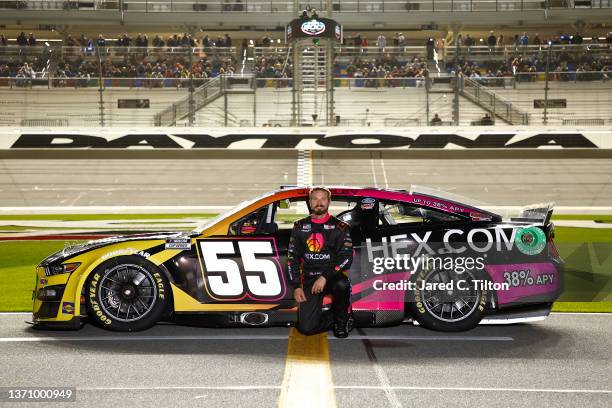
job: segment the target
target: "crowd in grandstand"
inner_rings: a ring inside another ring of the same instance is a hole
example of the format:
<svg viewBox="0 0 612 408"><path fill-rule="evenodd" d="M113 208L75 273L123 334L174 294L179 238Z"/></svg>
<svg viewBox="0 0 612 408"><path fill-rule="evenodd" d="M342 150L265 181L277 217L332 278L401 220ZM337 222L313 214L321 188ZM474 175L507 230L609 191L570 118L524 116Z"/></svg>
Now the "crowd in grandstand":
<svg viewBox="0 0 612 408"><path fill-rule="evenodd" d="M141 47L151 47L155 48L188 46L195 47L231 47L236 45L230 34L213 38L206 34L199 38L195 35L186 33L170 35L166 37L156 35L151 39L145 34L139 33L134 37L127 32L117 38L109 39L102 34L95 38L91 38L83 34L75 38L69 33L62 41L62 45L71 46L92 47L96 46ZM520 35L516 33L512 39L506 39L503 34L495 34L492 30L486 37L477 39L469 34L458 34L454 44L461 47L484 46L495 47L511 45L541 45L550 42L554 44L581 44L585 42L581 33L567 34L560 33L556 35L546 36L541 36L537 33L531 34L524 32ZM360 33L354 33L345 36L343 45L357 47L377 47L382 50L388 47L395 47L403 49L408 45L409 39L401 32L397 32L389 40L382 32L372 38L365 37ZM4 35L0 35L0 46L14 45L23 46L34 46L38 44L36 37L33 33L26 34L22 32L14 39L10 40ZM273 45L275 41L268 34L257 40L244 40L242 44L250 43L256 46L267 47ZM603 43L612 44L612 32L608 32L604 37L594 32L590 38L589 43ZM437 48L441 46L442 42L431 38L427 38L424 45L428 46L433 45Z"/></svg>
<svg viewBox="0 0 612 408"><path fill-rule="evenodd" d="M517 81L537 81L537 74L546 72L547 56L545 52L520 53L511 55L507 58L502 60L487 60L476 62L467 57L459 58L458 69L466 76L475 78L488 77L516 77ZM612 56L608 54L599 56L588 52L574 52L563 51L551 54L548 69L550 73L549 79L562 81L579 80L608 80L612 74ZM456 68L452 62L447 68L450 73ZM569 76L570 72L575 74Z"/></svg>
<svg viewBox="0 0 612 408"><path fill-rule="evenodd" d="M223 36L219 36L215 39L206 34L200 39L193 35L187 33L170 35L165 38L159 35L155 35L151 41L147 34L139 33L134 37L127 33L124 34L115 39L107 39L103 34L99 34L95 39L82 34L76 38L69 34L62 40L62 45L67 46L76 46L93 48L95 46L104 47L108 46L123 47L151 47L155 48L188 46L195 47L233 47L233 42L232 38L228 33ZM0 46L16 45L24 47L38 45L36 37L33 33L26 34L22 31L14 40L10 40L4 34L0 34Z"/></svg>
<svg viewBox="0 0 612 408"><path fill-rule="evenodd" d="M292 64L290 56L260 56L255 59L253 69L253 73L258 78L271 78L282 79L291 77L292 71Z"/></svg>
<svg viewBox="0 0 612 408"><path fill-rule="evenodd" d="M414 57L408 60L399 60L397 56L387 55L369 58L363 56L352 59L348 64L336 61L334 68L336 77L361 78L366 79L363 83L365 87L392 86L397 86L393 79L400 78L412 78L421 79L425 77L425 73L427 66L425 60L421 58ZM418 87L424 83L419 80L415 83ZM381 82L380 79L386 80Z"/></svg>
<svg viewBox="0 0 612 408"><path fill-rule="evenodd" d="M190 62L184 55L180 56L145 56L133 54L128 61L116 61L111 58L103 59L101 67L96 59L78 59L74 61L62 61L58 64L58 68L55 76L58 80L57 87L65 84L65 79L72 78L81 78L98 77L101 71L102 76L106 78L137 78L144 79L143 86L152 87L158 87L165 86L161 79L185 79L190 77L190 71L195 79L211 78L222 74L234 74L236 67L236 60L232 57L226 57L222 58L203 54ZM187 85L178 80L176 86Z"/></svg>
<svg viewBox="0 0 612 408"><path fill-rule="evenodd" d="M126 33L111 40L100 34L96 40L82 34L78 36L67 35L61 44L68 46L79 47L77 52L61 58L52 64L43 56L19 56L0 54L0 77L31 78L47 69L64 84L66 78L90 78L99 77L160 79L165 78L188 78L192 72L194 78L205 78L234 73L237 65L236 54L229 50L225 54L217 51L234 46L230 34L213 38L205 33L199 38L187 33L164 36L156 35L151 39L145 34L130 35ZM612 46L612 31L604 37L594 34L585 40L579 32L570 35L560 34L548 37L525 32L508 41L501 35L491 31L487 37L476 40L468 34L459 36L449 47L462 47L457 65L455 59L447 58L447 69L450 73L458 67L463 74L472 77L503 77L514 76L521 81L536 80L536 74L545 70L546 60L545 48L525 47L550 43L557 45L590 44ZM334 73L336 77L363 78L365 86L393 86L395 78L424 78L428 60L445 58L446 45L443 39L426 38L426 51L419 57L401 55L409 41L401 31L388 40L382 32L370 39L357 33L345 37L345 46L359 48L355 57L334 61ZM610 54L596 55L590 52L566 52L562 49L552 55L549 67L554 79L571 80L563 72L578 72L571 79L576 80L608 79L612 68ZM252 70L258 78L289 79L292 72L292 61L286 53L256 55ZM16 38L10 40L4 35L0 35L0 46L16 44L21 47L34 46L41 42L33 33L21 32ZM501 59L499 52L490 58L473 58L471 47L482 45L498 52L501 46L515 45ZM268 34L256 41L242 40L241 47L246 48L248 44L263 47L271 47L275 43ZM115 53L104 48L109 46L122 47L140 47L146 50ZM176 51L175 47L197 47L189 59L186 52ZM388 53L389 47L395 47L393 53ZM416 87L423 82L417 81Z"/></svg>
<svg viewBox="0 0 612 408"><path fill-rule="evenodd" d="M101 73L103 77L156 79L175 78L189 78L192 71L195 79L214 77L223 74L234 74L237 64L235 56L230 53L218 53L219 47L231 47L232 40L229 34L214 40L205 34L200 41L188 34L177 34L162 38L156 35L150 43L146 34L139 34L133 38L126 33L115 40L109 41L101 34L95 41L83 34L76 37L67 35L63 45L81 48L77 51L63 56L57 60L52 71L55 78L54 86L64 86L69 78L85 79L98 77ZM26 86L30 84L32 79L44 73L49 64L49 57L27 55L1 54L0 59L0 77L9 77L16 78L15 85ZM106 46L111 44L117 47L146 47L147 51L118 53L102 51L97 56L93 48ZM16 38L16 45L25 47L36 45L36 38L31 32L28 37L23 32ZM200 48L189 57L186 52L169 53L155 51L167 51L166 47L177 47L186 45ZM7 37L0 34L0 44L4 46L9 45ZM164 86L158 81L149 81L144 85L157 86Z"/></svg>

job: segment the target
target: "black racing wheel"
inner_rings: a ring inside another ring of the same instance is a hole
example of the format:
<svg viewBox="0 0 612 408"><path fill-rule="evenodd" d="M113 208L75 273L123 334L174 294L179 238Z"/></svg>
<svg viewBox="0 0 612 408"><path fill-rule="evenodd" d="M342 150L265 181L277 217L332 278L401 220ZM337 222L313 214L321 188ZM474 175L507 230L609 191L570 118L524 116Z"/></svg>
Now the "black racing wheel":
<svg viewBox="0 0 612 408"><path fill-rule="evenodd" d="M170 285L163 272L156 268L153 264L138 256L122 256L105 262L93 271L86 284L86 302L89 315L96 325L109 330L127 332L144 330L154 325L164 314L168 309L170 293Z"/></svg>
<svg viewBox="0 0 612 408"><path fill-rule="evenodd" d="M413 276L412 281L415 285L414 289L408 293L408 308L412 316L420 325L433 330L449 332L464 331L471 329L478 325L484 315L488 294L488 290L481 283L485 280L478 271L471 270L458 273L454 271L433 269L428 271L422 270Z"/></svg>

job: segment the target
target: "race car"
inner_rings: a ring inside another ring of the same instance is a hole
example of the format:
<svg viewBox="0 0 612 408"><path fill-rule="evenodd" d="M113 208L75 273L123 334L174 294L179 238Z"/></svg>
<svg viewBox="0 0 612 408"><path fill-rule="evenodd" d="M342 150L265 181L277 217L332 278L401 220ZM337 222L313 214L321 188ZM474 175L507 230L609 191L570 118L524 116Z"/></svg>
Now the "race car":
<svg viewBox="0 0 612 408"><path fill-rule="evenodd" d="M522 208L516 217L504 217L458 196L417 186L404 190L338 186L329 186L332 196L330 213L349 225L353 244L353 261L347 273L352 284L351 303L355 326L368 327L394 325L409 322L439 331L464 331L486 322L508 323L544 319L561 292L563 263L554 245L554 226L551 222L552 204L534 205ZM137 331L149 328L161 321L193 323L204 326L266 326L295 324L297 307L287 275L287 248L294 222L310 214L308 186L283 186L278 189L244 202L190 232L161 232L110 237L68 247L49 256L38 265L33 300L33 325L43 329L77 329L87 322L115 331Z"/></svg>

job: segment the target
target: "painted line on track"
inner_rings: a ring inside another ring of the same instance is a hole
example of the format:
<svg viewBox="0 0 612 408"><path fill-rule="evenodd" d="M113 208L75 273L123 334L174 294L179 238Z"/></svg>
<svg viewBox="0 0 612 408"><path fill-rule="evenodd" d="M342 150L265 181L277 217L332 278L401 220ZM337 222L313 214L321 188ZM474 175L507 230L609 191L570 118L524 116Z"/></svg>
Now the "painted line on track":
<svg viewBox="0 0 612 408"><path fill-rule="evenodd" d="M612 390L590 389L558 389L536 388L517 388L489 387L431 387L409 386L390 386L393 390L428 391L458 391L481 392L515 392L532 393L591 394L612 394ZM151 391L160 390L164 391L181 390L231 390L244 391L268 389L273 390L283 389L280 385L239 385L237 386L174 386L130 387L76 387L80 391ZM383 386L361 385L335 385L330 388L338 390L346 389L349 390L382 390Z"/></svg>
<svg viewBox="0 0 612 408"><path fill-rule="evenodd" d="M612 318L612 313L610 312L551 312L550 315L579 315L590 316L594 315L603 316L611 316ZM17 311L13 312L0 312L0 316L7 315L30 315L33 313L29 312L22 312Z"/></svg>
<svg viewBox="0 0 612 408"><path fill-rule="evenodd" d="M279 385L245 385L241 386L176 386L142 387L77 387L77 391L127 391L125 390L134 391L149 391L160 390L164 391L181 390L234 390L243 391L268 389L277 390L283 388Z"/></svg>
<svg viewBox="0 0 612 408"><path fill-rule="evenodd" d="M516 388L490 387L431 387L409 386L391 386L390 388L397 390L416 390L447 391L470 391L481 392L485 391L492 392L519 392L542 393L581 393L604 394L612 394L612 390L601 390L579 389L557 389L535 388ZM382 390L383 386L371 386L367 385L363 386L355 385L348 385L344 386L335 386L334 389L361 389Z"/></svg>
<svg viewBox="0 0 612 408"><path fill-rule="evenodd" d="M232 208L235 206L221 205L195 206L100 206L28 206L8 207L0 206L0 214L62 214L96 214L100 213L125 214L158 213L186 213L213 212L224 211Z"/></svg>
<svg viewBox="0 0 612 408"><path fill-rule="evenodd" d="M174 341L181 340L185 341L202 340L208 341L213 340L295 340L290 333L290 336L284 335L231 335L233 336L215 335L153 336L132 336L128 335L124 336L90 336L86 337L68 336L45 337L43 336L19 337L0 337L0 343L39 342L82 342L119 341ZM330 338L329 340L340 341L361 340L380 341L514 341L514 337L494 336L383 336L370 335L368 336L350 336L345 339ZM306 340L317 336L304 336ZM304 348L310 345L308 344L303 345Z"/></svg>
<svg viewBox="0 0 612 408"><path fill-rule="evenodd" d="M371 363L380 384L391 407L402 408L402 404L394 390L391 388L390 381L383 368L378 362L376 355L371 342L369 339L362 339L368 358ZM362 329L356 329L361 335L362 338L366 336Z"/></svg>
<svg viewBox="0 0 612 408"><path fill-rule="evenodd" d="M612 312L551 312L550 315L578 315L587 316L591 315L604 316L612 316Z"/></svg>
<svg viewBox="0 0 612 408"><path fill-rule="evenodd" d="M336 402L333 385L327 333L306 336L300 333L293 327L289 336L286 362L281 391L278 401L278 407L336 407Z"/></svg>

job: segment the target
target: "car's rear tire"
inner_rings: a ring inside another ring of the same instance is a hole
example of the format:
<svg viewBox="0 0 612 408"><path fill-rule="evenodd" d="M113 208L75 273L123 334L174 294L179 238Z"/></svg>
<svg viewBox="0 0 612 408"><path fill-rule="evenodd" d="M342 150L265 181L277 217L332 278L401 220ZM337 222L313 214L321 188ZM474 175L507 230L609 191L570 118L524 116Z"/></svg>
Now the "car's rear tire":
<svg viewBox="0 0 612 408"><path fill-rule="evenodd" d="M105 262L93 271L87 281L85 294L88 313L93 323L105 329L124 332L138 331L150 328L161 318L168 309L170 292L170 286L165 274L149 262L138 256L121 256Z"/></svg>
<svg viewBox="0 0 612 408"><path fill-rule="evenodd" d="M412 281L415 285L414 290L410 291L407 306L412 317L421 325L429 329L448 332L454 332L470 330L479 324L484 315L489 294L486 288L475 287L473 280L486 280L481 272L475 271L466 271L460 274L454 271L438 270L427 271L423 270L413 276ZM450 291L442 290L428 290L423 287L426 283L444 282L453 281L455 290ZM457 289L457 283L460 279L465 281L464 290Z"/></svg>

